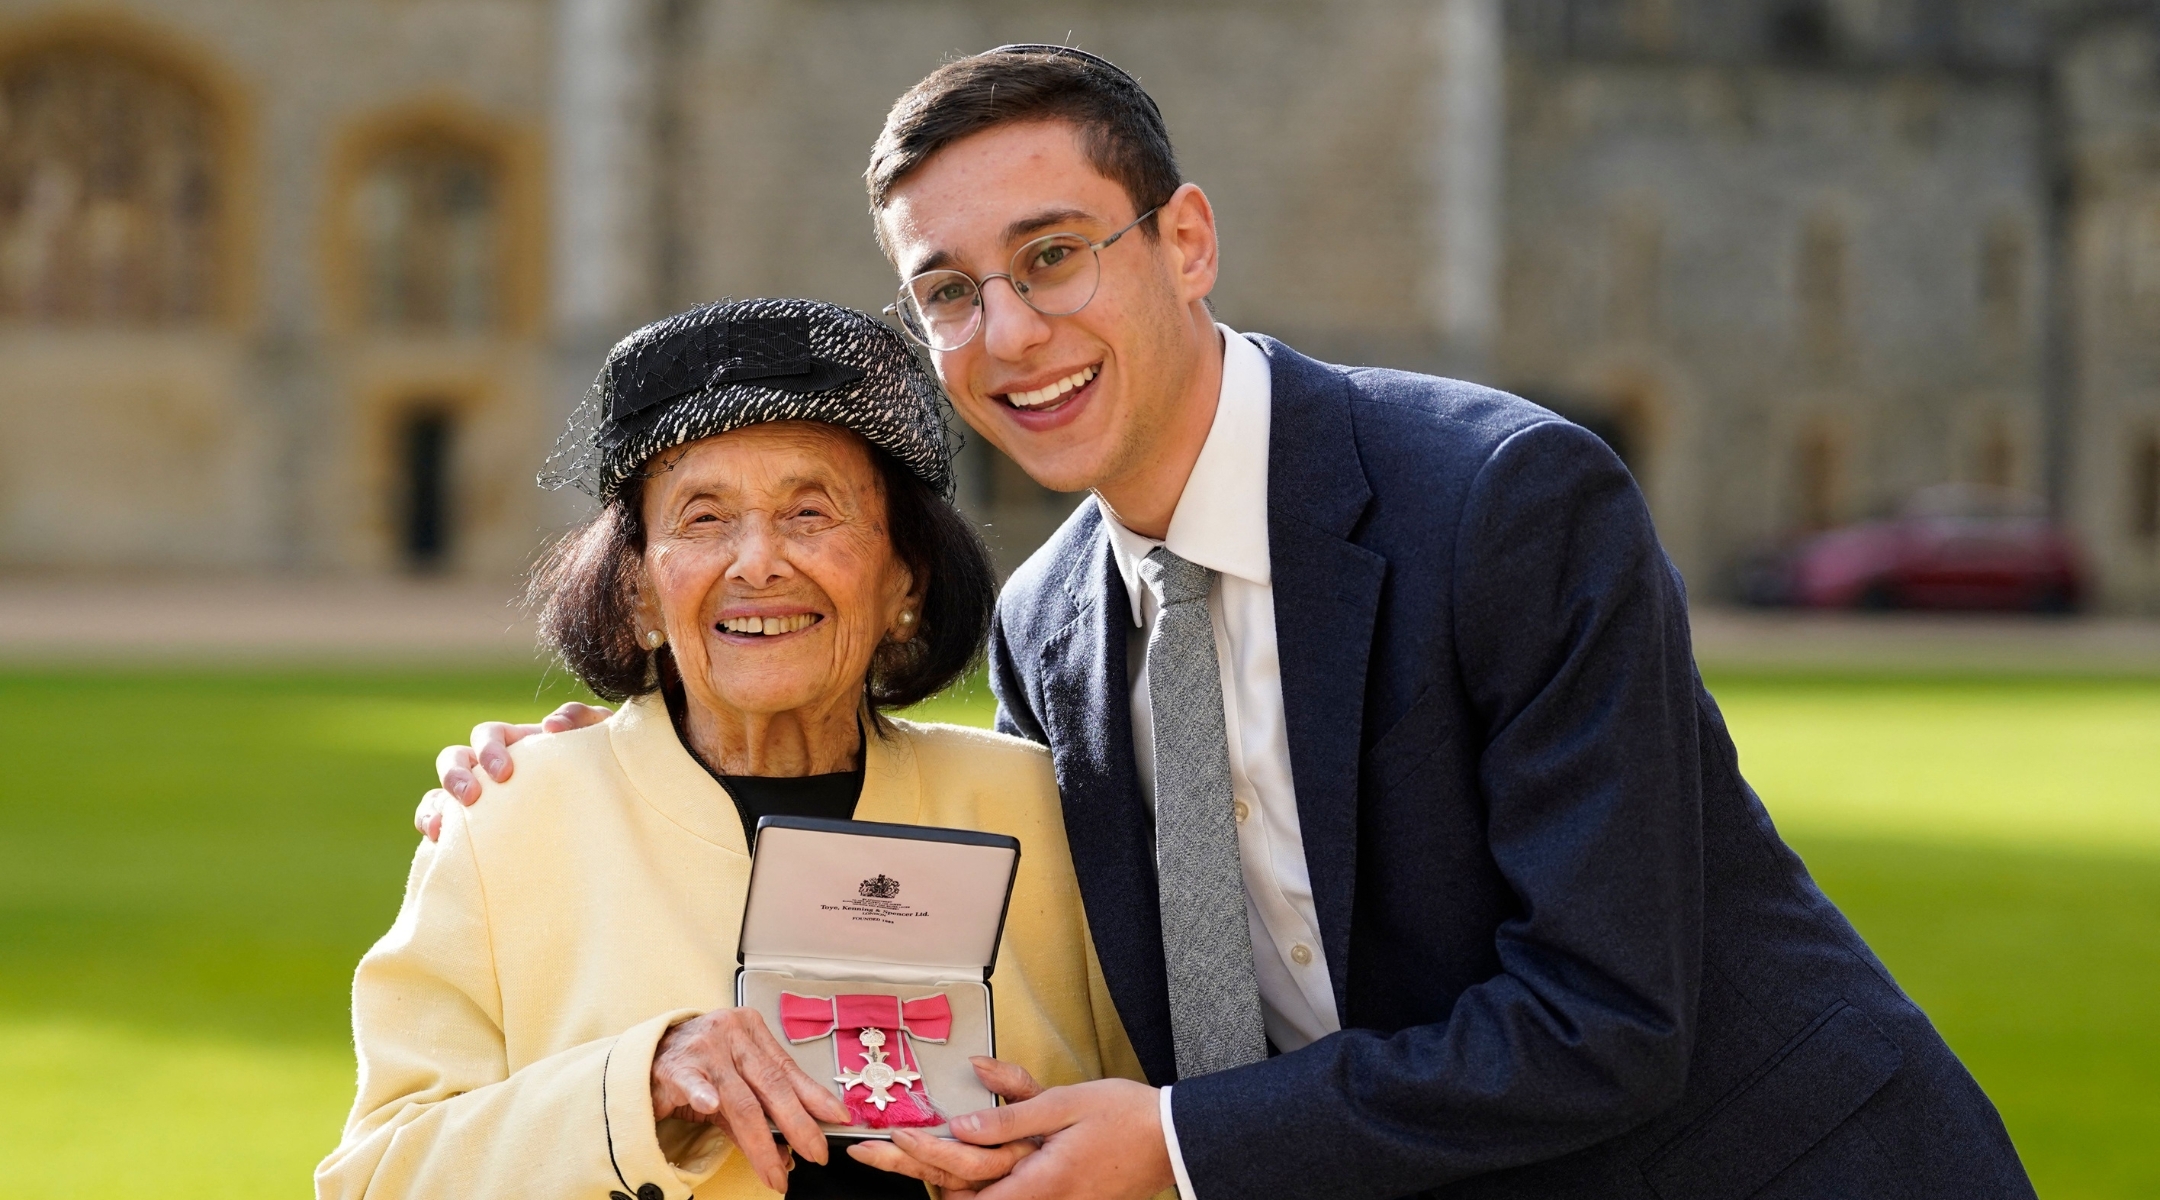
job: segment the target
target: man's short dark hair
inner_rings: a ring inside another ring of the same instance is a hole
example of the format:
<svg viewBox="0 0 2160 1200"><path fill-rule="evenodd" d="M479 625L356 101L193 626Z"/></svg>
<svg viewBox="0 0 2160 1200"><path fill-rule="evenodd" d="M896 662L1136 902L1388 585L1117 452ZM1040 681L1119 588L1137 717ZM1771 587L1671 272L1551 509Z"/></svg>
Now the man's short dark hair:
<svg viewBox="0 0 2160 1200"><path fill-rule="evenodd" d="M898 183L947 145L997 126L1027 121L1065 121L1078 128L1090 166L1123 187L1138 214L1167 202L1182 181L1167 130L1155 104L1134 78L1100 59L1048 49L993 50L946 63L903 94L889 112L865 173L873 214L885 207ZM1147 237L1157 236L1154 221L1141 225Z"/></svg>
<svg viewBox="0 0 2160 1200"><path fill-rule="evenodd" d="M890 455L863 442L882 479L892 549L918 580L928 579L916 635L904 642L887 642L873 655L864 695L874 712L905 707L925 700L959 679L977 659L986 641L995 603L996 577L988 552L971 522L927 484ZM585 523L560 539L533 570L526 601L538 612L541 640L588 689L612 703L657 691L671 682L672 654L668 649L650 650L640 641L637 582L647 539L641 516L643 481L636 481Z"/></svg>

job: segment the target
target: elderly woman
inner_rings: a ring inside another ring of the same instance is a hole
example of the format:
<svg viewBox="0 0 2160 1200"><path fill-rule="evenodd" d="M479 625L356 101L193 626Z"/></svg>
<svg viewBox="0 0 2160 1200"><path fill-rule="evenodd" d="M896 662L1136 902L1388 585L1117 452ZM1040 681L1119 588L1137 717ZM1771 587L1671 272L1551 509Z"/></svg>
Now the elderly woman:
<svg viewBox="0 0 2160 1200"><path fill-rule="evenodd" d="M804 301L752 301L697 309L638 331L615 349L596 389L575 474L603 501L598 514L559 544L534 577L545 639L583 682L623 707L603 725L519 742L514 775L477 807L447 806L439 833L416 853L398 920L361 962L353 990L360 1091L338 1148L317 1168L317 1195L711 1198L770 1194L923 1195L922 1184L830 1153L816 1122L848 1122L842 1102L796 1067L756 1012L729 1007L756 818L781 813L972 828L1017 836L1024 846L996 969L995 1016L1001 1055L1047 1085L1140 1071L1103 986L1084 921L1046 752L991 733L881 716L949 685L974 658L987 632L994 581L979 538L945 500L950 468L937 387L895 332L862 313ZM986 1083L1028 1091L1024 1074L980 1059Z"/></svg>

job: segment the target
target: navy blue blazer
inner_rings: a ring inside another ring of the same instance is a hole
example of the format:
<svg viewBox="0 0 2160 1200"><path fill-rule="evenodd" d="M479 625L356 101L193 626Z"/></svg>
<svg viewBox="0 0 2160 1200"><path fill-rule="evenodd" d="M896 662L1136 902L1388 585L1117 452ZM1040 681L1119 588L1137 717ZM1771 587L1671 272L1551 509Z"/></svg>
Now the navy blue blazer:
<svg viewBox="0 0 2160 1200"><path fill-rule="evenodd" d="M1270 359L1273 388L1268 517L1282 684L1296 797L1320 929L1344 1032L1245 1068L1179 1081L1175 1075L1148 805L1133 767L1126 662L1130 618L1098 507L1091 499L1012 578L1001 598L990 650L1000 729L1050 746L1088 919L1117 1009L1152 1081L1175 1084L1172 1117L1199 1197L1490 1197L1694 1200L2032 1197L2032 1190L1994 1108L1928 1022L1812 880L1738 772L1733 742L1693 663L1684 592L1629 473L1596 437L1521 399L1461 382L1315 362L1270 339L1254 338Z"/></svg>

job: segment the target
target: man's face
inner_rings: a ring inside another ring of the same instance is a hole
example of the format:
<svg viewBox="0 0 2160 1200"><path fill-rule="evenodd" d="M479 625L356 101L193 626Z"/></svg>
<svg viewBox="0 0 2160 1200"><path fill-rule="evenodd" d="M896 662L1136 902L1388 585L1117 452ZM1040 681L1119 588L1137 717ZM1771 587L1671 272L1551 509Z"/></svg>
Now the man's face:
<svg viewBox="0 0 2160 1200"><path fill-rule="evenodd" d="M1027 307L1005 279L991 281L983 291L983 326L965 347L932 355L938 372L963 419L1046 486L1064 492L1100 487L1138 470L1171 422L1195 369L1189 308L1213 285L1211 221L1204 273L1188 269L1190 256L1173 237L1158 242L1138 227L1100 252L1101 280L1093 299L1076 314L1048 318ZM936 267L960 270L978 279L1009 271L1013 254L1022 244L1051 233L1072 232L1098 242L1139 216L1123 187L1095 170L1084 155L1075 127L1061 121L1002 125L946 146L901 183L877 218L902 279Z"/></svg>

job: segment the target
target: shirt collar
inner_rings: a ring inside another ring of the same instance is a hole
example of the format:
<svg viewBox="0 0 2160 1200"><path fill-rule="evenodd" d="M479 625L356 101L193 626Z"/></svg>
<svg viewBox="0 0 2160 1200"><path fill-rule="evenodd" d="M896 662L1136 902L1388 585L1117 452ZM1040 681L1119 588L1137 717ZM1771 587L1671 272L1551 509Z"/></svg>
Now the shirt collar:
<svg viewBox="0 0 2160 1200"><path fill-rule="evenodd" d="M1263 586L1271 586L1267 512L1269 431L1271 410L1271 378L1267 357L1257 346L1228 327L1217 324L1225 345L1221 389L1211 428L1173 514L1166 539L1159 541L1131 532L1113 517L1104 522L1110 534L1113 555L1130 602L1135 626L1142 626L1142 582L1137 565L1159 544L1195 564Z"/></svg>

